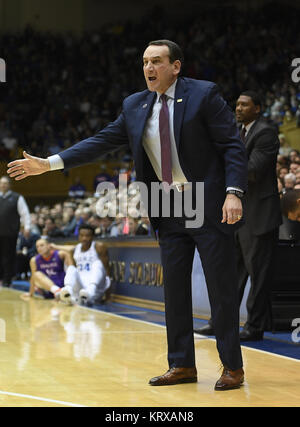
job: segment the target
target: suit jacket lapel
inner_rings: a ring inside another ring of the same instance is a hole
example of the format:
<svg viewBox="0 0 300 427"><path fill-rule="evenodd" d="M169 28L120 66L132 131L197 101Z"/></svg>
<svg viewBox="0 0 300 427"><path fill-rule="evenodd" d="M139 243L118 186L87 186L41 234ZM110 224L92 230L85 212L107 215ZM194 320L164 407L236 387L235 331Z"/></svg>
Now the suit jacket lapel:
<svg viewBox="0 0 300 427"><path fill-rule="evenodd" d="M136 122L136 131L135 133L137 138L137 142L141 147L142 145L142 140L145 127L147 119L148 119L152 111L153 105L156 99L156 92L149 92L149 93L145 99L145 100L141 102L137 109Z"/></svg>
<svg viewBox="0 0 300 427"><path fill-rule="evenodd" d="M251 127L249 131L246 136L246 140L245 142L246 148L249 147L250 143L252 139L255 134L255 129L257 125L258 121L259 120L256 120Z"/></svg>
<svg viewBox="0 0 300 427"><path fill-rule="evenodd" d="M180 134L183 120L185 107L188 96L187 91L186 84L183 78L178 78L178 79L175 92L174 107L174 135L177 149L178 151L180 140Z"/></svg>

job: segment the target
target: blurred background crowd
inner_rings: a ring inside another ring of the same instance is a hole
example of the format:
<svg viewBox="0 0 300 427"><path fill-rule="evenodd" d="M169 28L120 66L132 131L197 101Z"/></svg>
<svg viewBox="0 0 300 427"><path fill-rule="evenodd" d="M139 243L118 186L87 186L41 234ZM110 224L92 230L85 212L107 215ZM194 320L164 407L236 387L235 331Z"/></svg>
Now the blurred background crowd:
<svg viewBox="0 0 300 427"><path fill-rule="evenodd" d="M0 147L2 159L16 158L21 148L35 155L44 157L56 153L78 141L91 135L117 117L124 98L133 92L146 89L142 71L142 53L149 40L163 37L176 41L182 48L185 54L184 75L194 78L213 81L218 84L225 99L234 108L235 102L242 90L250 89L258 92L264 102L263 109L265 118L279 125L295 117L300 118L300 85L291 81L291 61L299 56L300 35L295 14L300 12L274 4L261 9L259 14L255 11L244 12L238 9L219 6L218 11L206 9L179 22L170 20L165 9L156 7L139 22L127 22L104 25L99 31L87 32L81 36L53 34L49 32L38 32L29 27L19 33L1 35L0 52L10 66L7 72L10 85L0 85Z"/></svg>

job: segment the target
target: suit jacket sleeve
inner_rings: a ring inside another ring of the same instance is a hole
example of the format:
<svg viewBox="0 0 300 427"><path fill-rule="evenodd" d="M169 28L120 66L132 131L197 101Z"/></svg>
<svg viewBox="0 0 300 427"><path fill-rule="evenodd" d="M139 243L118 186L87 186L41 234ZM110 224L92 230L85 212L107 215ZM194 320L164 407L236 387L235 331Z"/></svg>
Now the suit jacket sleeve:
<svg viewBox="0 0 300 427"><path fill-rule="evenodd" d="M250 182L254 182L259 181L263 177L265 172L269 167L273 167L278 152L279 146L279 142L275 131L270 127L265 127L261 132L256 135L254 147L251 152L249 157L248 166L248 178Z"/></svg>
<svg viewBox="0 0 300 427"><path fill-rule="evenodd" d="M231 109L225 101L220 95L217 86L214 84L208 88L205 100L204 116L208 130L214 145L218 152L224 160L225 171L226 187L238 187L245 191L247 188L247 158L245 146L241 141L234 115Z"/></svg>
<svg viewBox="0 0 300 427"><path fill-rule="evenodd" d="M91 137L81 141L59 154L64 162L65 169L71 168L85 164L94 162L103 155L122 148L128 146L128 139L124 115L123 111L114 122L109 124L95 135Z"/></svg>

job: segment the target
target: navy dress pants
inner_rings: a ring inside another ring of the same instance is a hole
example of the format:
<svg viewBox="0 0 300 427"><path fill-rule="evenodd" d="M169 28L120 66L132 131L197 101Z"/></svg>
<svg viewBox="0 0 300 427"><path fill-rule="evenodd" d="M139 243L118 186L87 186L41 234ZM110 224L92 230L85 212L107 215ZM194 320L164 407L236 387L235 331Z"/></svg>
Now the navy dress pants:
<svg viewBox="0 0 300 427"><path fill-rule="evenodd" d="M159 239L164 278L165 308L168 348L168 357L169 367L195 367L195 358L193 328L191 278L195 248L199 253L206 281L211 309L213 327L215 332L217 348L221 362L231 370L236 370L243 366L239 335L239 305L236 260L234 237L233 232L229 235L223 233L212 225L205 223L201 228L185 228L185 218L160 218L159 229Z"/></svg>

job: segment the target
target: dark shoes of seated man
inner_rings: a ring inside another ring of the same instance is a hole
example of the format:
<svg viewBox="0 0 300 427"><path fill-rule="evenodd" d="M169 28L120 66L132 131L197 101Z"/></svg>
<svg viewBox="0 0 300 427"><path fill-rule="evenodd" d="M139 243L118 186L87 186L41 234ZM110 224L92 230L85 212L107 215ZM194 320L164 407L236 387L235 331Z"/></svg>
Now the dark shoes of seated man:
<svg viewBox="0 0 300 427"><path fill-rule="evenodd" d="M264 332L259 330L257 330L243 329L240 333L240 341L259 341L263 339L263 336ZM198 329L195 329L194 332L198 334L210 336L210 335L214 336L214 330L211 324L209 322L208 324Z"/></svg>
<svg viewBox="0 0 300 427"><path fill-rule="evenodd" d="M197 372L196 368L178 368L174 367L169 369L166 373L161 376L155 377L150 380L149 384L153 386L160 386L173 385L187 383L193 383L197 382ZM242 368L233 371L224 366L223 371L221 376L215 385L215 390L218 391L228 390L232 389L236 389L240 387L244 380L244 372Z"/></svg>

